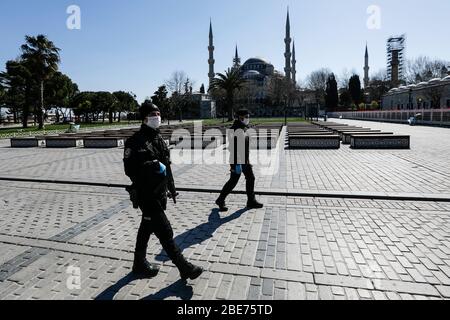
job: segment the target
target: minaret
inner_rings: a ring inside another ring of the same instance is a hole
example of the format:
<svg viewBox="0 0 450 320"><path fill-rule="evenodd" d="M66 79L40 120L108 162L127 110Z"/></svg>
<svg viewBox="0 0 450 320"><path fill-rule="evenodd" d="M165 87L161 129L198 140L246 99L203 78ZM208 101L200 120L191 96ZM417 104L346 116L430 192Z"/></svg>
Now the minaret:
<svg viewBox="0 0 450 320"><path fill-rule="evenodd" d="M233 60L233 68L239 69L241 65L241 60L238 54L238 48L236 44L235 56Z"/></svg>
<svg viewBox="0 0 450 320"><path fill-rule="evenodd" d="M293 42L292 59L292 80L295 87L296 83L296 62L295 45L295 39Z"/></svg>
<svg viewBox="0 0 450 320"><path fill-rule="evenodd" d="M289 7L287 13L286 29L285 46L285 72L286 78L287 80L291 80L291 42L292 40L290 36L290 26L289 11Z"/></svg>
<svg viewBox="0 0 450 320"><path fill-rule="evenodd" d="M369 69L370 71L369 64L369 57L367 43L366 46L365 59L364 76L364 87L367 88L369 87Z"/></svg>
<svg viewBox="0 0 450 320"><path fill-rule="evenodd" d="M209 54L209 58L208 62L209 66L209 71L208 75L209 79L209 84L211 87L211 83L215 76L214 67L215 62L214 57L214 50L215 48L213 43L213 39L212 22L210 21L209 41L209 48L208 46Z"/></svg>

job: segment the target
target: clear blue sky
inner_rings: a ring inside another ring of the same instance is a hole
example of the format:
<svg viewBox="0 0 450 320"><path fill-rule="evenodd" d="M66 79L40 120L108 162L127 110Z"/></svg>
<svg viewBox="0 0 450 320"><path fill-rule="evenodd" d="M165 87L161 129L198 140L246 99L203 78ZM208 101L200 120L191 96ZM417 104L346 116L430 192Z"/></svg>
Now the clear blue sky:
<svg viewBox="0 0 450 320"><path fill-rule="evenodd" d="M407 34L407 58L423 55L450 60L450 40L448 30L450 0L342 0L338 1L324 0L307 1L303 0L167 0L163 1L143 0L122 1L116 0L42 0L38 1L22 0L0 0L0 69L8 59L17 57L25 35L45 34L61 48L61 70L77 82L81 90L123 90L136 92L140 101L149 96L176 70L184 70L196 83L196 89L203 83L207 84L208 35L209 19L212 18L215 38L216 72L221 72L231 65L235 44L238 43L240 54L243 61L252 56L264 57L273 63L278 70L284 70L284 35L286 8L290 6L292 35L296 40L298 79L303 80L313 70L324 67L331 68L338 76L344 68L362 73L365 42L369 44L371 73L385 67L385 41L391 35ZM73 4L81 6L81 30L70 30L66 29L67 7ZM381 8L381 30L371 30L367 28L367 7L374 4Z"/></svg>

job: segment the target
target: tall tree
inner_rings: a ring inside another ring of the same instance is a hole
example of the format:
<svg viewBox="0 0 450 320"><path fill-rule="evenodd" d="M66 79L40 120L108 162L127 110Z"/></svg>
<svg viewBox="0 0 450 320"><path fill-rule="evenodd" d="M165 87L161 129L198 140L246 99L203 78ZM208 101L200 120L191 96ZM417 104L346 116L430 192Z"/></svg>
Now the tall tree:
<svg viewBox="0 0 450 320"><path fill-rule="evenodd" d="M77 84L73 83L71 79L66 75L59 72L55 72L46 82L44 91L46 92L45 101L46 109L50 109L52 108L56 109L56 121L59 122L60 116L67 117L67 112L71 101L79 91Z"/></svg>
<svg viewBox="0 0 450 320"><path fill-rule="evenodd" d="M315 94L317 102L321 104L325 103L325 94L327 83L329 76L333 73L328 69L325 68L318 70L311 73L307 78L307 87L311 90L315 91Z"/></svg>
<svg viewBox="0 0 450 320"><path fill-rule="evenodd" d="M215 78L211 82L210 91L219 90L224 90L226 97L226 103L228 111L228 121L232 121L234 116L234 99L235 91L239 90L243 87L246 82L242 77L239 69L232 69L228 68L224 73L218 73Z"/></svg>
<svg viewBox="0 0 450 320"><path fill-rule="evenodd" d="M115 96L109 92L95 92L94 97L93 95L93 100L91 101L93 109L97 111L101 111L103 115L103 123L105 119L105 113L108 113L108 117L109 123L113 123L113 113L116 109L117 105L117 100Z"/></svg>
<svg viewBox="0 0 450 320"><path fill-rule="evenodd" d="M113 95L117 101L115 110L118 112L118 122L122 121L121 120L121 113L124 112L133 112L137 110L139 105L136 99L136 95L132 93L122 91L118 91L113 93Z"/></svg>
<svg viewBox="0 0 450 320"><path fill-rule="evenodd" d="M155 91L153 96L151 98L152 103L158 106L162 112L162 116L168 119L168 125L170 125L171 110L171 106L170 102L168 98L168 93L167 89L165 85L161 85L163 86L158 87L157 91Z"/></svg>
<svg viewBox="0 0 450 320"><path fill-rule="evenodd" d="M200 93L205 94L206 92L205 91L205 87L203 83L200 88Z"/></svg>
<svg viewBox="0 0 450 320"><path fill-rule="evenodd" d="M22 56L21 56L30 72L35 80L39 85L40 106L38 109L38 115L39 129L44 129L44 114L45 110L44 103L44 82L54 73L58 70L58 65L60 61L59 53L60 49L55 46L53 42L43 35L38 35L37 37L25 36L26 43L21 46Z"/></svg>
<svg viewBox="0 0 450 320"><path fill-rule="evenodd" d="M340 103L343 107L347 108L350 107L352 101L351 96L349 92L348 88L344 88L340 90L340 98L339 96Z"/></svg>
<svg viewBox="0 0 450 320"><path fill-rule="evenodd" d="M93 92L80 92L74 96L72 100L71 98L70 107L72 108L75 115L78 119L82 116L84 116L84 121L89 123L90 119L90 114L93 114L95 112L93 107L92 107L94 99L95 93Z"/></svg>
<svg viewBox="0 0 450 320"><path fill-rule="evenodd" d="M2 84L0 82L0 124L1 124L3 120L2 113L2 109L4 106L6 102L6 91Z"/></svg>
<svg viewBox="0 0 450 320"><path fill-rule="evenodd" d="M337 109L339 102L338 90L336 78L335 78L334 74L331 74L328 79L326 88L325 101L327 111L334 111Z"/></svg>
<svg viewBox="0 0 450 320"><path fill-rule="evenodd" d="M350 78L349 83L349 92L351 97L354 104L359 105L362 101L362 95L361 84L360 79L358 75L354 75Z"/></svg>
<svg viewBox="0 0 450 320"><path fill-rule="evenodd" d="M7 89L7 94L6 99L9 106L13 109L15 123L21 111L22 117L22 124L23 128L28 128L28 120L30 113L31 105L33 104L32 97L33 89L35 84L33 80L30 72L22 60L11 60L6 63L6 71L1 73L0 74L0 81Z"/></svg>
<svg viewBox="0 0 450 320"><path fill-rule="evenodd" d="M182 110L186 103L185 100L186 86L190 87L189 86L190 81L188 77L184 71L176 71L172 73L172 74L169 80L166 81L166 88L170 91L171 95L170 100L171 108L174 110L178 110L180 115L180 120L182 120Z"/></svg>

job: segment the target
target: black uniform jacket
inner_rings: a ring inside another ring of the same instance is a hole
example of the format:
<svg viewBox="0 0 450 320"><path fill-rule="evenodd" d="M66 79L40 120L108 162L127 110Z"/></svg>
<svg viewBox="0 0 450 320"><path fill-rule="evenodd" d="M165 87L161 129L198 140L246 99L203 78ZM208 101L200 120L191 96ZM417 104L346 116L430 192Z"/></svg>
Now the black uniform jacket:
<svg viewBox="0 0 450 320"><path fill-rule="evenodd" d="M140 201L146 199L167 200L167 191L175 195L176 191L171 168L170 155L170 150L160 134L159 130L150 128L143 124L140 130L127 140L125 144L124 159L125 174L130 178L133 184L132 187L137 190ZM166 166L166 176L157 172L160 170L159 162Z"/></svg>
<svg viewBox="0 0 450 320"><path fill-rule="evenodd" d="M250 139L246 132L249 127L244 124L240 121L236 120L230 128L230 130L228 138L230 142L230 165L243 164L250 164L249 156L250 152ZM240 135L233 135L233 131L234 132L239 129L243 131L245 135L245 154L239 154L239 151L242 151L242 145L238 145L244 142L237 137Z"/></svg>

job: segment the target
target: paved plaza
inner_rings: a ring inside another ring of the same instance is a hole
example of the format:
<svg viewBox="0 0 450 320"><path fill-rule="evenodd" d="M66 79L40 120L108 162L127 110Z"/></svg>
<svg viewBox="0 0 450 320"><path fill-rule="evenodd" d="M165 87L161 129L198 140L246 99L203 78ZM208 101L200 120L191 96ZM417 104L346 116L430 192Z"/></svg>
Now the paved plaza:
<svg viewBox="0 0 450 320"><path fill-rule="evenodd" d="M154 279L135 279L130 274L140 213L132 208L125 190L116 188L0 180L0 299L288 299L450 299L450 129L332 119L332 121L403 134L411 135L411 150L353 150L344 144L339 150L279 150L280 170L273 176L261 175L256 164L256 188L258 192L277 191L279 196L268 195L259 197L266 205L264 209L245 211L246 196L234 193L229 199L229 213L218 213L214 204L217 195L203 190L219 190L228 178L228 165L174 165L176 186L194 190L181 193L177 204L169 204L167 214L172 223L177 242L190 260L201 265L207 270L199 279L185 283L178 279L178 271L165 255L155 237L150 238L148 259L162 265L160 274ZM0 141L0 177L119 184L129 184L122 165L123 149L98 150L80 149L10 149L8 141ZM395 196L417 198L409 201L396 201ZM245 191L245 181L240 181L237 190ZM298 193L312 194L300 197ZM429 199L443 199L437 202Z"/></svg>

